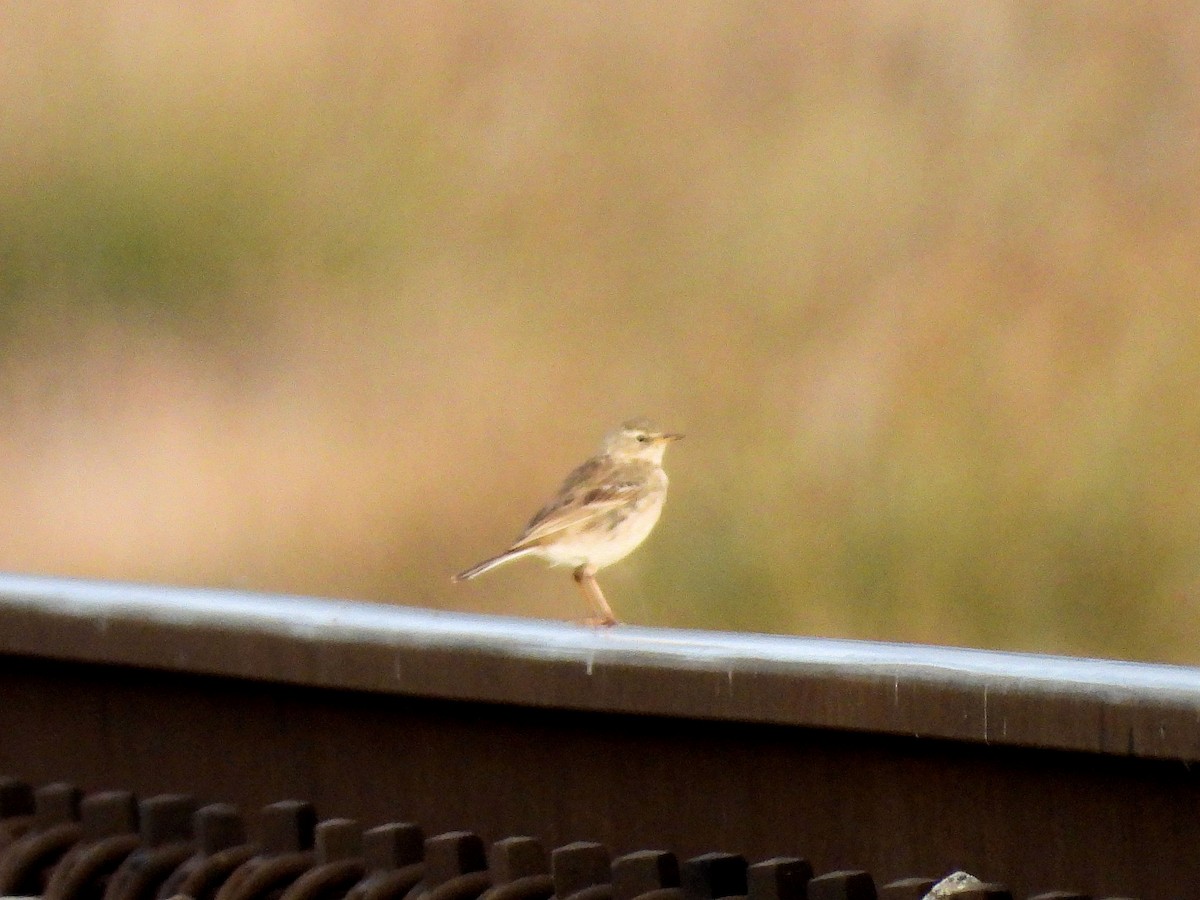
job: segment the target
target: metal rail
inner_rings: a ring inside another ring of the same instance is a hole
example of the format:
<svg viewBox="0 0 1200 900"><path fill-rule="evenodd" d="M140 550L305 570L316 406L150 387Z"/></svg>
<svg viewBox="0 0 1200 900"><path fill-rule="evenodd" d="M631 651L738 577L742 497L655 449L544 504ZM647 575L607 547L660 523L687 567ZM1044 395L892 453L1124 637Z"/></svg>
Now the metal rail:
<svg viewBox="0 0 1200 900"><path fill-rule="evenodd" d="M1025 890L1065 885L1144 898L1200 896L1200 787L1190 765L1200 757L1200 669L922 646L623 627L611 630L535 621L296 597L5 576L0 589L0 773L157 793L184 790L253 807L287 796L310 798L325 812L379 822L408 817L432 829L469 826L494 840L512 834L536 834L550 846L581 838L599 839L620 852L665 845L686 854L721 848L750 856L806 855L819 870L862 867L890 877L965 868Z"/></svg>

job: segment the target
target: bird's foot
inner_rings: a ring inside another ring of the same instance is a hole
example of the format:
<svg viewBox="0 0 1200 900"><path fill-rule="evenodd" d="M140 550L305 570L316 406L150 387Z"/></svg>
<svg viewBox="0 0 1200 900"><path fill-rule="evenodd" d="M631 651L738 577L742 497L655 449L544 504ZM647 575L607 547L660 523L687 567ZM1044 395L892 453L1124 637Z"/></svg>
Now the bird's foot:
<svg viewBox="0 0 1200 900"><path fill-rule="evenodd" d="M610 615L594 615L583 618L583 624L596 628L601 627L607 628L619 625L620 623L616 618Z"/></svg>

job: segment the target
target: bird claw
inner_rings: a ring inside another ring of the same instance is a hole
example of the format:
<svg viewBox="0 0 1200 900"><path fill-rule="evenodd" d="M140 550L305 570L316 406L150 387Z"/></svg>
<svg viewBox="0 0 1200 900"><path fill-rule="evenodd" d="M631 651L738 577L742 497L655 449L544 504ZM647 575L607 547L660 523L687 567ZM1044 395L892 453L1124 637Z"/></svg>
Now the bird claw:
<svg viewBox="0 0 1200 900"><path fill-rule="evenodd" d="M616 626L620 624L616 618L611 616L594 615L586 617L583 621L583 624L593 627L603 627L607 628Z"/></svg>

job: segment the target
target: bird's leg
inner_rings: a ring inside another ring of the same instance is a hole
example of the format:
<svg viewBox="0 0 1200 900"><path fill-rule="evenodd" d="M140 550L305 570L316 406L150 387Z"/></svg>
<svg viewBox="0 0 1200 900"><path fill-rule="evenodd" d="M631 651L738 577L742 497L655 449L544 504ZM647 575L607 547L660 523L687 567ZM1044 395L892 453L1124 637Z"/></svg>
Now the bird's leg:
<svg viewBox="0 0 1200 900"><path fill-rule="evenodd" d="M573 576L583 595L585 600L594 613L586 620L588 624L607 627L619 624L616 619L603 594L595 577L595 569L585 563L574 570Z"/></svg>

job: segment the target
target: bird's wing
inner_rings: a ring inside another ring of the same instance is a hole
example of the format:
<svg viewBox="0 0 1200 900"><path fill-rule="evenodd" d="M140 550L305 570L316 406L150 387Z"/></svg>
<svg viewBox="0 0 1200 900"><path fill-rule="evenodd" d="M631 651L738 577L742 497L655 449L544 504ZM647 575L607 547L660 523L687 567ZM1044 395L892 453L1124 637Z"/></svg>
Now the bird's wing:
<svg viewBox="0 0 1200 900"><path fill-rule="evenodd" d="M605 459L593 459L584 463L570 474L553 500L535 514L522 534L514 544L513 549L530 546L591 519L601 516L632 501L642 488L642 481L633 473L622 471Z"/></svg>

